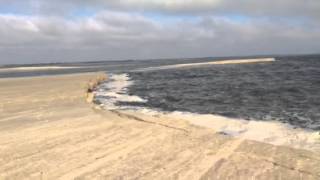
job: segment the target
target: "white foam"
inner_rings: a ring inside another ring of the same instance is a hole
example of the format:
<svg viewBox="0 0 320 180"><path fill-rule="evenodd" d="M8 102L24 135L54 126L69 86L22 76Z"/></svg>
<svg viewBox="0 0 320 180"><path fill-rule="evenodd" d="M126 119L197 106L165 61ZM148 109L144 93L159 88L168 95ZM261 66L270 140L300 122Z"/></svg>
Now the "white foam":
<svg viewBox="0 0 320 180"><path fill-rule="evenodd" d="M127 87L129 87L134 82L132 82L127 74L110 74L108 77L108 82L103 84L99 87L102 87L96 91L95 95L99 96L103 96L104 98L98 100L102 101L103 107L109 110L114 109L120 109L127 108L129 107L115 105L117 104L116 103L120 101L131 102L145 102L145 100L137 96L131 96L127 94ZM104 89L109 89L105 92Z"/></svg>
<svg viewBox="0 0 320 180"><path fill-rule="evenodd" d="M146 114L152 116L161 117L169 119L185 120L194 125L203 127L211 129L216 132L234 137L251 140L267 143L275 145L279 145L302 149L310 150L320 152L320 136L319 132L298 128L294 128L289 125L282 123L274 121L262 121L246 120L229 118L217 115L209 114L198 114L186 112L181 112L177 111L173 112L164 112L151 109L147 108L141 108L134 110L128 110L129 112L133 111L136 113L141 113Z"/></svg>
<svg viewBox="0 0 320 180"><path fill-rule="evenodd" d="M205 127L213 129L218 132L241 138L259 141L276 145L283 145L298 148L313 150L320 150L320 137L319 132L311 131L306 130L298 128L294 129L289 125L282 123L274 121L260 121L235 119L214 115L206 114L208 115L203 115L188 113L175 112L169 114L173 116L173 117L185 119L191 123L196 125Z"/></svg>

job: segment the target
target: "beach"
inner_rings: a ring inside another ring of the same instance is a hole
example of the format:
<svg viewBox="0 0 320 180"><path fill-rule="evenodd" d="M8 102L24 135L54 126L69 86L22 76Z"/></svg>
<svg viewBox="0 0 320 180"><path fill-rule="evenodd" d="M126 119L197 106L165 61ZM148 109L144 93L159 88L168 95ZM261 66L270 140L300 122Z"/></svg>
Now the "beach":
<svg viewBox="0 0 320 180"><path fill-rule="evenodd" d="M87 73L85 74L63 75L21 78L8 78L0 79L0 100L0 179L122 179L305 179L320 179L320 163L319 152L299 149L283 146L278 146L242 138L235 138L217 132L204 126L197 126L182 118L160 115L154 116L142 113L119 110L106 110L100 109L91 102L92 95L88 94L88 89L95 85L96 79L101 77L101 73Z"/></svg>

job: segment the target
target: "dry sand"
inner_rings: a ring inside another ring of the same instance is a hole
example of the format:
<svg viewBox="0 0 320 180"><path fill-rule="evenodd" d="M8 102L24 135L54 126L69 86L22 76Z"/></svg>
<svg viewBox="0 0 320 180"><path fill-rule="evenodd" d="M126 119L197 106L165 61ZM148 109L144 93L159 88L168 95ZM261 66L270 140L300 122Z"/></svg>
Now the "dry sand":
<svg viewBox="0 0 320 180"><path fill-rule="evenodd" d="M269 179L320 179L320 159L318 153L262 143L247 140L237 139L215 133L209 129L194 126L181 119L166 118L119 111L108 111L96 109L86 101L86 90L89 80L95 78L98 74L80 74L73 75L27 78L5 79L0 80L0 179L133 179Z"/></svg>

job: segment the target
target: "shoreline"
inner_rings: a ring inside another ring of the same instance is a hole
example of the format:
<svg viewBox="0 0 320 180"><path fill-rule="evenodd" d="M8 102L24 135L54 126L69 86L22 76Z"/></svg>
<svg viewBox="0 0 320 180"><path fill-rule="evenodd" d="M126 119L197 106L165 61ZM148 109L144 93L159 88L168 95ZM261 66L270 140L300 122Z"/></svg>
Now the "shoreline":
<svg viewBox="0 0 320 180"><path fill-rule="evenodd" d="M320 179L320 163L319 154L314 152L282 146L276 146L264 143L230 137L214 132L207 128L195 126L182 119L173 119L169 117L153 116L137 113L129 113L118 111L98 110L88 99L88 89L90 82L95 83L99 74L93 73L84 74L23 78L0 79L0 97L2 101L0 105L0 164L0 179L71 179L75 178L86 179L115 179L119 178L136 179L214 179L218 176L222 179L233 178L266 178L270 179L284 176L293 179L299 177L306 179Z"/></svg>
<svg viewBox="0 0 320 180"><path fill-rule="evenodd" d="M40 71L51 70L68 69L77 69L81 67L72 67L64 66L66 67L62 66L39 66L37 67L18 67L4 68L0 68L0 72L9 72L26 71L36 71L36 70Z"/></svg>
<svg viewBox="0 0 320 180"><path fill-rule="evenodd" d="M275 121L269 121L247 120L230 118L222 116L211 114L199 114L187 112L182 112L178 111L170 112L157 111L152 109L144 108L145 109L133 110L119 110L122 112L130 114L140 113L148 116L152 116L177 120L177 121L182 120L196 126L212 130L213 132L221 134L235 138L255 141L269 144L277 146L284 146L297 149L302 149L320 153L320 133L317 131L299 128L292 127L291 125Z"/></svg>
<svg viewBox="0 0 320 180"><path fill-rule="evenodd" d="M219 65L238 64L245 64L264 63L269 63L277 61L274 59L276 58L257 58L253 59L242 59L224 60L218 60L205 62L199 63L190 63L182 64L168 65L156 67L143 68L135 71L148 71L165 69L169 69L184 68L199 66L212 65Z"/></svg>
<svg viewBox="0 0 320 180"><path fill-rule="evenodd" d="M291 126L292 125L276 121L270 121L248 120L232 118L222 116L213 114L200 114L188 112L182 112L178 111L170 112L163 111L147 107L121 106L116 105L117 102L125 101L134 102L144 102L147 101L138 96L127 94L126 90L134 83L127 74L110 74L110 81L102 85L103 87L94 92L94 95L106 97L104 98L96 99L101 104L96 106L98 108L108 110L119 110L126 113L132 114L136 113L173 119L177 121L182 120L186 121L190 124L210 129L217 133L220 133L232 137L252 140L275 145L286 146L294 148L310 150L320 152L320 135L318 131L305 129ZM104 86L108 86L107 90L103 89Z"/></svg>

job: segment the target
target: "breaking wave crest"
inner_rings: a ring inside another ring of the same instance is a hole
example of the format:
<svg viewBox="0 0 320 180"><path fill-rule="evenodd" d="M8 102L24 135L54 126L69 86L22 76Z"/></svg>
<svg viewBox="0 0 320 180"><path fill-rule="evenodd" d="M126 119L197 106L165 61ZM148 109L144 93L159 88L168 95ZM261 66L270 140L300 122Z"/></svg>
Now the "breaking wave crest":
<svg viewBox="0 0 320 180"><path fill-rule="evenodd" d="M145 102L145 100L137 96L129 95L127 93L127 88L131 85L132 85L133 81L130 81L128 74L109 74L108 76L108 80L104 83L101 84L97 89L95 93L95 102L100 105L104 108L109 110L118 109L124 109L133 108L135 107L123 106L119 106L118 103L121 102Z"/></svg>

